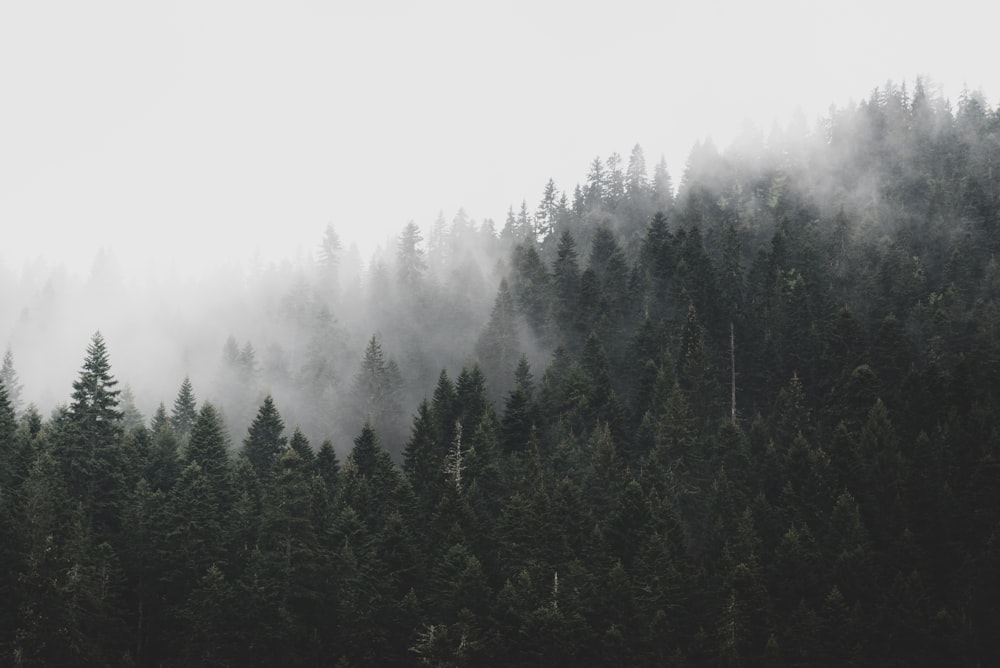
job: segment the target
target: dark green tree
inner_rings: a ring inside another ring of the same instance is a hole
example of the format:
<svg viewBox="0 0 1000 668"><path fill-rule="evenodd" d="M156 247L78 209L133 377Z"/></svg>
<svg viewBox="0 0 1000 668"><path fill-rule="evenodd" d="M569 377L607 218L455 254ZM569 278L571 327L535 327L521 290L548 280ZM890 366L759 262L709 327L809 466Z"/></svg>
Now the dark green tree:
<svg viewBox="0 0 1000 668"><path fill-rule="evenodd" d="M247 457L254 469L259 479L265 480L269 478L271 468L281 451L286 447L287 438L282 435L285 426L274 404L272 397L268 395L264 400L259 409L257 415L249 427L248 434L243 444L242 454Z"/></svg>
<svg viewBox="0 0 1000 668"><path fill-rule="evenodd" d="M186 375L173 405L171 421L175 433L182 442L189 438L191 430L197 417L197 405L190 380Z"/></svg>
<svg viewBox="0 0 1000 668"><path fill-rule="evenodd" d="M95 527L100 532L117 530L119 507L124 491L124 465L122 449L122 413L119 409L120 390L116 389L118 382L112 375L107 349L103 338L98 331L92 338L87 350L87 355L78 378L73 384L72 400L68 410L66 427L60 436L62 440L58 452L69 494L83 504L86 523Z"/></svg>
<svg viewBox="0 0 1000 668"><path fill-rule="evenodd" d="M505 278L500 283L489 321L479 338L476 347L477 356L495 395L502 395L510 385L509 377L514 367L520 351L520 338L518 334L518 320L514 300Z"/></svg>
<svg viewBox="0 0 1000 668"><path fill-rule="evenodd" d="M10 404L15 414L20 413L22 402L22 394L23 386L19 381L17 373L14 367L12 350L8 347L3 357L2 366L0 366L0 382L6 389Z"/></svg>
<svg viewBox="0 0 1000 668"><path fill-rule="evenodd" d="M223 500L228 498L231 481L231 464L228 452L227 439L223 422L212 403L204 402L199 412L198 417L193 426L190 439L183 457L184 464L198 463L201 470L208 478L219 499Z"/></svg>

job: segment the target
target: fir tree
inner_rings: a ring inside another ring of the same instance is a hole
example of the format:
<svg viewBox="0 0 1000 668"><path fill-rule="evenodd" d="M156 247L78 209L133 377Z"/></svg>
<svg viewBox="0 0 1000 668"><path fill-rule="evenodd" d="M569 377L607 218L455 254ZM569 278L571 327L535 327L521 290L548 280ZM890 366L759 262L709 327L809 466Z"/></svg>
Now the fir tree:
<svg viewBox="0 0 1000 668"><path fill-rule="evenodd" d="M111 374L110 362L103 337L98 331L92 338L79 377L73 384L72 400L67 413L68 422L63 433L59 456L70 496L81 500L86 514L85 521L93 524L101 530L115 530L124 481L124 465L121 442L123 413L118 408L121 391L116 388L118 382Z"/></svg>
<svg viewBox="0 0 1000 668"><path fill-rule="evenodd" d="M273 402L272 398L269 394L264 400L258 411L257 415L249 427L248 434L243 444L242 453L247 457L260 480L267 480L271 469L280 452L285 448L287 440L282 434L285 426Z"/></svg>
<svg viewBox="0 0 1000 668"><path fill-rule="evenodd" d="M22 392L23 386L19 381L18 376L13 363L13 355L11 349L8 347L3 357L2 366L0 366L0 383L5 387L9 402L15 414L20 413L22 402Z"/></svg>
<svg viewBox="0 0 1000 668"><path fill-rule="evenodd" d="M197 417L197 404L190 379L186 376L183 381L173 405L171 423L176 434L183 441L189 437L191 429Z"/></svg>

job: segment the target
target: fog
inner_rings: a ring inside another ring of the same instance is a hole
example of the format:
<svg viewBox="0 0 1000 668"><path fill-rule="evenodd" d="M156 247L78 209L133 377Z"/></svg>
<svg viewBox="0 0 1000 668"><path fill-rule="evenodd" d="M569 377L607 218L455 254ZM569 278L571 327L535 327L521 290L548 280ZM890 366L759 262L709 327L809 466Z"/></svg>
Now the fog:
<svg viewBox="0 0 1000 668"><path fill-rule="evenodd" d="M735 222L749 249L767 245L783 214L768 203L783 193L796 193L818 222L845 218L850 234L874 240L892 235L888 221L900 221L885 185L899 176L883 174L866 153L877 150L903 156L900 169L930 154L910 136L880 136L875 116L919 100L925 142L946 141L952 131L952 109L991 108L982 92L964 90L954 105L933 81L921 78L907 84L884 83L867 100L832 107L828 116L812 125L800 115L766 133L748 122L735 140L720 149L711 139L694 144L673 200L673 180L664 160L648 166L643 149L636 144L626 160L619 152L593 159L574 184L537 184L535 204L510 205L505 220L474 219L463 209L399 227L363 256L351 228L319 227L311 237L286 234L296 253L271 261L257 253L193 273L153 266L141 274L125 269L119 252L101 247L85 272L74 271L65 263L35 259L18 270L0 268L0 340L11 352L22 387L22 403L33 403L44 415L67 401L91 336L99 330L107 342L115 375L132 392L137 408L147 421L161 402L169 410L183 380L190 377L198 401L211 401L222 409L234 443L238 444L262 399L271 393L289 429L299 428L316 443L329 438L343 453L373 410L386 417L380 427L390 451L399 454L417 404L431 395L442 369L453 379L476 364L490 367L477 345L488 326L501 279L509 279L522 313L531 278L518 259L526 245L536 248L542 261L551 266L560 232L570 229L585 267L594 230L607 226L621 237L628 261L635 261L649 219L656 210L670 211L673 226L705 225L706 245L720 262L720 221ZM373 344L379 347L392 390L384 405L374 407L359 384L363 361ZM519 315L515 324L518 353L525 353L538 375L546 368L556 344ZM500 402L512 381L513 363L487 369L488 390ZM620 188L620 206L588 202L597 181L609 194ZM929 206L933 195L922 182L913 184L909 199ZM737 183L765 183L767 188L746 190Z"/></svg>
<svg viewBox="0 0 1000 668"><path fill-rule="evenodd" d="M932 73L954 99L965 84L989 87L993 80L990 21L976 21L981 5L960 2L944 15L894 3L846 2L829 9L775 0L754 5L726 2L595 5L516 3L490 9L437 0L414 7L396 1L363 7L342 3L173 3L155 8L118 2L6 3L0 10L0 81L6 94L0 109L0 217L6 234L0 260L13 273L40 258L86 278L92 259L102 247L113 252L124 273L141 280L164 275L204 276L220 265L250 262L256 254L264 265L312 253L314 237L329 223L357 243L364 259L411 219L428 228L440 209L464 208L473 219L501 219L510 204L537 198L539 185L551 178L569 192L592 157L643 145L651 165L662 155L673 175L681 175L692 145L709 137L720 147L729 146L748 121L767 132L775 123L784 126L797 108L809 125L826 115L830 104L865 99L876 83Z"/></svg>
<svg viewBox="0 0 1000 668"><path fill-rule="evenodd" d="M534 211L548 179L571 199L595 155L628 161L630 146L642 145L650 175L658 161L673 175L682 202L694 184L725 185L727 164L754 165L761 170L822 155L808 148L828 141L829 104L868 99L874 84L935 73L927 84L938 100L956 99L964 87L992 84L989 21L975 21L978 4L932 15L891 3L846 3L829 10L776 0L752 6L723 2L654 7L634 1L607 10L561 2L474 10L451 2L350 7L300 1L277 9L253 3L175 3L154 9L125 3L6 5L0 10L0 200L0 343L10 347L27 399L46 413L67 400L91 335L99 329L107 340L115 374L131 391L147 420L161 401L168 409L185 375L191 377L197 398L219 402L236 439L262 395L271 391L288 423L345 448L357 425L357 407L346 402L372 336L399 368L401 425L443 368L453 377L472 362L501 279L508 275L513 239L501 235L507 211ZM860 171L845 193L834 167L854 159L833 149L791 186L823 195L829 218L843 205L854 220L876 219L878 175ZM401 279L399 236L410 219L420 228L421 280ZM628 253L636 253L643 216L602 211L599 219L624 233ZM318 260L327 225L342 239L334 281ZM236 382L225 360L228 341L251 361L252 383ZM545 365L554 342L534 341L522 322L520 344L534 364ZM305 370L319 356L327 375L307 383ZM579 229L578 252L585 259L594 225ZM542 257L551 263L557 236L539 240ZM508 379L488 378L497 393Z"/></svg>

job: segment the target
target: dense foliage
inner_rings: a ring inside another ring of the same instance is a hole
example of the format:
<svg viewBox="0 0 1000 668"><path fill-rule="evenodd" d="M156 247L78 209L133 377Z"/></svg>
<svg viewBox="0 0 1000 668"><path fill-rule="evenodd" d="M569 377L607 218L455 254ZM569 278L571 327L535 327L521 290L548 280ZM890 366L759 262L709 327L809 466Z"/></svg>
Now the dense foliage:
<svg viewBox="0 0 1000 668"><path fill-rule="evenodd" d="M312 321L304 368L293 380L302 401L279 413L280 401L230 392L226 411L196 399L197 388L185 377L169 414L162 406L146 425L117 384L103 337L94 335L69 402L46 419L27 406L9 352L0 384L0 663L4 665L510 665L996 665L1000 658L1000 419L1000 113L966 93L954 111L918 84L912 94L890 85L859 105L833 112L823 135L745 138L723 154L704 144L694 150L676 198L662 163L649 177L641 150L595 162L570 198L548 183L536 212L512 210L501 233L459 219L450 232L435 227L431 254L414 224L401 235L395 279L376 265L369 287L401 294L409 310L381 313L381 334L370 337L338 419L359 421L352 443L312 443L297 424L322 433L331 359L345 354L322 335L334 329L329 300L303 299L302 321ZM493 303L464 306L460 288L434 282L468 259L442 250L463 234L507 250ZM420 318L474 320L464 366L435 365L435 343L413 339L398 360L385 354L383 336L400 343ZM340 292L339 241L331 228L324 239L315 293ZM229 340L224 364L236 389L257 373L254 348ZM420 384L425 400L406 406L407 384ZM228 435L240 410L247 425L237 441Z"/></svg>

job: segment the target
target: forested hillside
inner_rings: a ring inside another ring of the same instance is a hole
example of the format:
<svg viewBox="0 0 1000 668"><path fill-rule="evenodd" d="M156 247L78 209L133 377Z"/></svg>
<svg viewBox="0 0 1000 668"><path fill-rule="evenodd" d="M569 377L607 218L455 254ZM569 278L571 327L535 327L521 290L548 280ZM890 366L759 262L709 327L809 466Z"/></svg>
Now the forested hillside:
<svg viewBox="0 0 1000 668"><path fill-rule="evenodd" d="M746 136L721 152L708 142L696 145L676 190L662 161L649 171L641 148L592 161L582 183L569 191L545 183L539 204L513 206L503 224L442 217L426 230L412 223L364 269L331 226L320 239L319 260L260 269L200 315L177 307L162 314L168 340L191 367L155 381L119 365L108 330L73 344L83 358L78 376L49 417L43 416L16 362L67 303L99 294L54 281L30 296L0 373L0 662L14 666L405 666L695 666L998 665L1000 656L1000 116L978 93L964 93L954 107L916 83L913 90L888 84L860 103L833 109L824 127ZM145 396L143 387L179 388L165 396Z"/></svg>

